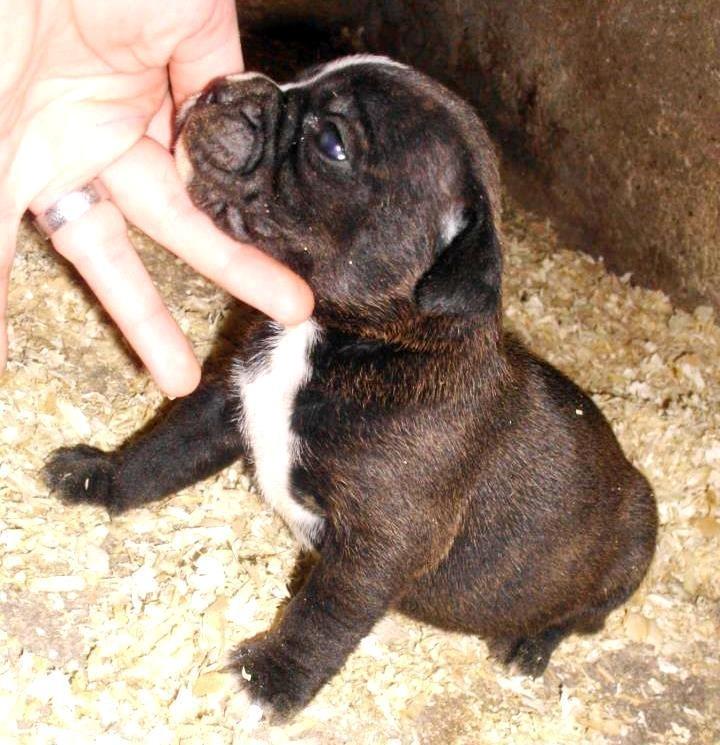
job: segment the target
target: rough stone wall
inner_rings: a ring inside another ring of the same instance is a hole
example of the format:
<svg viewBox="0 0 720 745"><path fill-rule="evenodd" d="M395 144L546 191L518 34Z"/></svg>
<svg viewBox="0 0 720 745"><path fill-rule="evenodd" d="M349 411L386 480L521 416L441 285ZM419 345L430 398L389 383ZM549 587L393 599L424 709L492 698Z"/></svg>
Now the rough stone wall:
<svg viewBox="0 0 720 745"><path fill-rule="evenodd" d="M252 0L241 7L241 16L252 23L272 17L314 19L318 24L350 23L354 40L413 63L453 87L474 102L487 121L503 156L506 183L523 204L552 217L569 243L605 257L611 267L621 272L631 271L638 282L665 289L678 301L692 304L704 299L720 307L720 1L711 0L481 0L365 0L356 4L328 0Z"/></svg>

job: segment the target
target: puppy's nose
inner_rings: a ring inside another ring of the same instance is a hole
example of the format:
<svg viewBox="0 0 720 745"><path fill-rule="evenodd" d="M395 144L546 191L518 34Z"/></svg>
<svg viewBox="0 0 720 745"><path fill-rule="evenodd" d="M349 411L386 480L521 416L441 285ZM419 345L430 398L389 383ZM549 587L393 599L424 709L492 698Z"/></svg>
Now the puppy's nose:
<svg viewBox="0 0 720 745"><path fill-rule="evenodd" d="M260 76L253 76L248 78L234 79L221 78L208 85L196 102L197 108L206 110L203 143L207 158L216 167L224 171L246 173L254 169L262 155L264 135L264 120L273 116L274 104L279 89L269 80Z"/></svg>

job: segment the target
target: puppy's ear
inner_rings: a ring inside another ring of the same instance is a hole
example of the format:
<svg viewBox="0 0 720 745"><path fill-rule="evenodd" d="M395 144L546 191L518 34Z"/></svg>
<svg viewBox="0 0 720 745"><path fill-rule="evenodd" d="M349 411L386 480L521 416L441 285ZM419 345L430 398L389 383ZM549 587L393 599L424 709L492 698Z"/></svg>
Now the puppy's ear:
<svg viewBox="0 0 720 745"><path fill-rule="evenodd" d="M436 251L434 263L418 282L415 291L415 300L421 311L429 315L450 315L471 318L495 314L500 302L501 276L501 255L499 242L489 209L482 200L477 208L465 210L460 218L450 219Z"/></svg>

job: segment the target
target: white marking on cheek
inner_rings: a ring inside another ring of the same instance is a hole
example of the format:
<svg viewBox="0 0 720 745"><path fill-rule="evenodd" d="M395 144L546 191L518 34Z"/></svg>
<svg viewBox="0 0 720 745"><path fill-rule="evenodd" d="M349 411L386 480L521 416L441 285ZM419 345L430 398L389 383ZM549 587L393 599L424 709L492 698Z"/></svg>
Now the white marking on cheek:
<svg viewBox="0 0 720 745"><path fill-rule="evenodd" d="M309 356L320 332L316 322L309 320L297 326L283 329L272 341L271 347L257 360L237 369L234 376L243 404L242 428L249 443L255 463L256 477L265 500L282 517L301 544L310 548L323 522L323 518L309 511L293 498L290 481L290 473L298 461L300 446L296 433L290 428L296 394L307 381L311 373Z"/></svg>
<svg viewBox="0 0 720 745"><path fill-rule="evenodd" d="M318 72L308 79L289 83L279 86L281 90L285 91L310 86L322 78L327 76L335 72L355 66L364 65L382 66L403 69L408 69L407 65L403 64L384 56L378 55L364 55L360 54L340 58L326 63Z"/></svg>
<svg viewBox="0 0 720 745"><path fill-rule="evenodd" d="M174 151L175 162L177 170L184 185L188 186L192 180L194 174L194 170L187 152L183 137L181 136L176 143Z"/></svg>

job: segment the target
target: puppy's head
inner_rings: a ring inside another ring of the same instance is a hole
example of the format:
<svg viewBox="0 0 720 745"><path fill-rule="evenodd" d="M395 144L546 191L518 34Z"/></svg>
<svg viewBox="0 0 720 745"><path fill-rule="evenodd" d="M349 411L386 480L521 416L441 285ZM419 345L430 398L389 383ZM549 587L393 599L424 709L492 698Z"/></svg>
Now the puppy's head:
<svg viewBox="0 0 720 745"><path fill-rule="evenodd" d="M180 112L176 158L194 202L231 236L253 243L302 274L315 292L317 313L325 317L378 325L443 317L464 326L497 318L500 287L500 251L494 221L499 210L497 169L486 131L470 107L437 83L407 67L382 57L344 58L305 73L296 82L279 86L263 75L252 73L217 80Z"/></svg>

